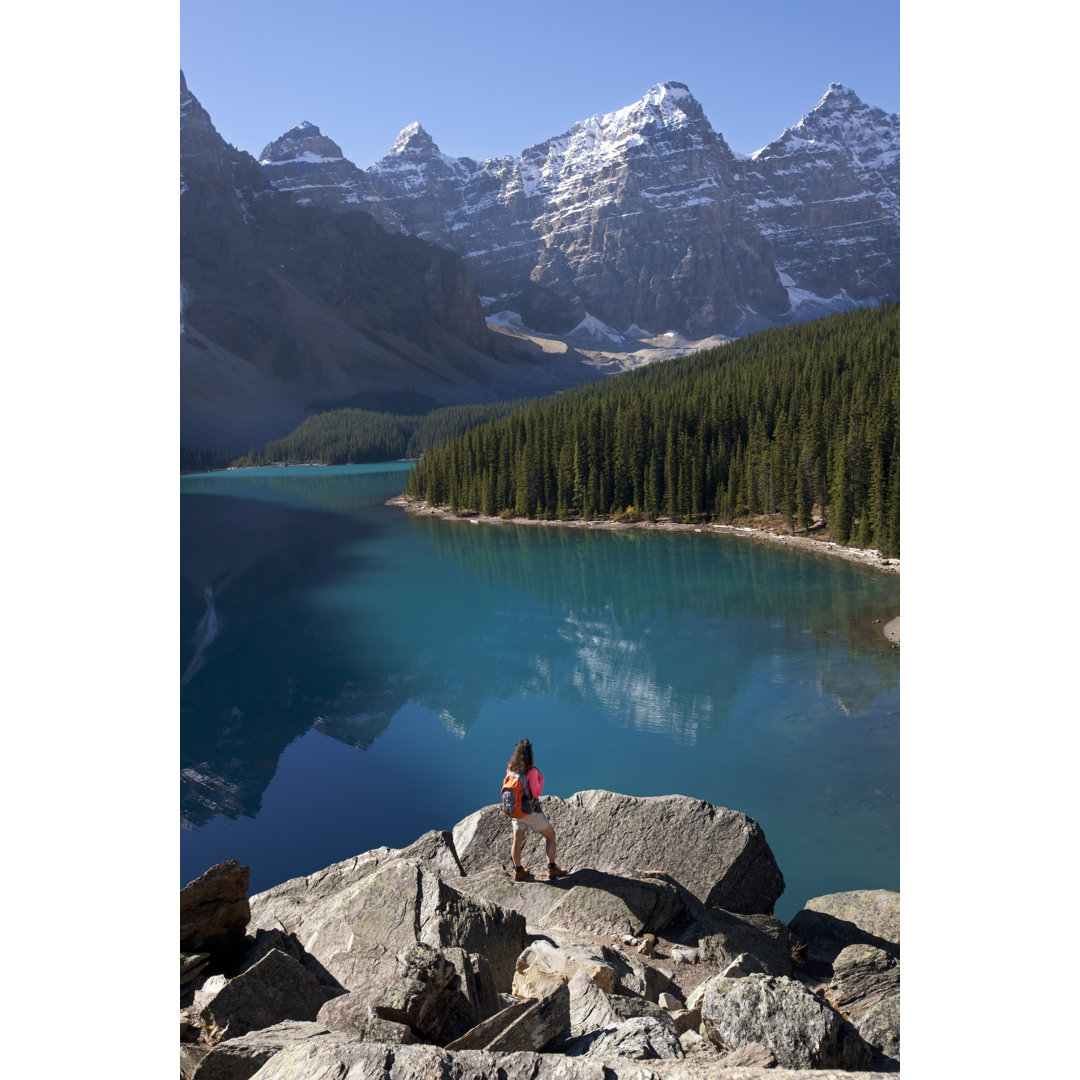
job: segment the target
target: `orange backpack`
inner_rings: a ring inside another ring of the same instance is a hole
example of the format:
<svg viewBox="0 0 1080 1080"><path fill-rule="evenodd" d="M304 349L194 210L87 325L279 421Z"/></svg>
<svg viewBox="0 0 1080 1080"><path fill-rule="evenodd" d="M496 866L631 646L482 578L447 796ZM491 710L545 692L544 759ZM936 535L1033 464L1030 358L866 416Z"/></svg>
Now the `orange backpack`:
<svg viewBox="0 0 1080 1080"><path fill-rule="evenodd" d="M526 776L513 773L508 771L503 783L501 791L501 803L504 814L512 818L525 818L535 810L534 801L530 796Z"/></svg>

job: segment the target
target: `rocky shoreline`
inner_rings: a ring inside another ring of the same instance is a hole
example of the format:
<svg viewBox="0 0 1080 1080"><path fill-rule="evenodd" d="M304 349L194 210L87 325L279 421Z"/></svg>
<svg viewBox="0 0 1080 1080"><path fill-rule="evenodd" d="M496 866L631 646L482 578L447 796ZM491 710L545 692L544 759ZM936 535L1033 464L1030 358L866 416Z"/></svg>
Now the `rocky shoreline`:
<svg viewBox="0 0 1080 1080"><path fill-rule="evenodd" d="M659 531L685 531L706 534L726 534L760 542L776 544L860 564L886 574L900 575L900 559L884 558L877 549L863 549L845 546L808 536L800 536L745 526L736 526L713 523L691 524L675 522L662 518L655 521L626 522L609 519L592 519L545 520L514 517L507 518L488 516L473 512L454 514L448 506L432 507L422 500L401 494L388 499L386 505L399 507L416 516L431 516L456 520L468 520L478 524L546 526L613 531L636 529ZM887 639L897 648L900 642L900 621L898 616L884 625L883 631Z"/></svg>
<svg viewBox="0 0 1080 1080"><path fill-rule="evenodd" d="M417 1080L435 1075L476 1080L702 1080L720 1073L733 1079L896 1075L899 1070L899 893L869 889L814 898L785 926L771 914L785 883L759 824L744 814L679 795L637 798L601 790L542 800L559 838L559 860L571 873L550 883L542 870L517 883L509 875L509 824L498 806L483 807L446 832L429 832L404 849L379 848L247 898L248 869L233 862L213 867L181 891L181 1077L185 1080L316 1080L323 1077ZM543 841L530 834L524 853L526 864L543 867Z"/></svg>
<svg viewBox="0 0 1080 1080"><path fill-rule="evenodd" d="M716 523L688 524L661 518L654 522L644 521L634 522L618 521L611 518L547 520L518 517L501 518L469 512L460 515L454 514L448 506L432 507L422 500L400 495L387 500L386 505L398 506L413 514L472 521L483 524L533 525L615 531L634 529L661 531L689 531L699 533L726 534L794 547L820 554L837 557L871 567L883 573L900 575L900 559L884 558L878 550L842 546L831 541L743 526L724 525Z"/></svg>

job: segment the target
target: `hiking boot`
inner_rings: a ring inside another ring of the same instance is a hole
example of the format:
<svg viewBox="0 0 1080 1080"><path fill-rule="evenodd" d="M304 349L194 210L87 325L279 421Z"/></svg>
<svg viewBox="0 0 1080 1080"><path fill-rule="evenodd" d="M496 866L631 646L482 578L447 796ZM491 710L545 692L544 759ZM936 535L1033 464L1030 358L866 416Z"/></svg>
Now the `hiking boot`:
<svg viewBox="0 0 1080 1080"><path fill-rule="evenodd" d="M532 876L528 868L522 866L518 866L514 868L513 876L513 880L518 881L529 880Z"/></svg>
<svg viewBox="0 0 1080 1080"><path fill-rule="evenodd" d="M561 868L554 864L550 864L547 871L549 880L553 880L566 875L570 872Z"/></svg>

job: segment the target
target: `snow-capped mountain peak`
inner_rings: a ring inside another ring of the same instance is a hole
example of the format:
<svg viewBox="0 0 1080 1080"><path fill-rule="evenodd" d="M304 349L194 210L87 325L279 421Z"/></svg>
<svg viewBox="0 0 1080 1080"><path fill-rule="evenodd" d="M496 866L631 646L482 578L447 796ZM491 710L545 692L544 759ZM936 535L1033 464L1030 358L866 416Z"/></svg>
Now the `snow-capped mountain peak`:
<svg viewBox="0 0 1080 1080"><path fill-rule="evenodd" d="M317 126L307 121L303 121L276 140L266 145L260 156L260 165L278 165L302 162L314 164L336 162L344 160L341 148L332 140L322 134Z"/></svg>
<svg viewBox="0 0 1080 1080"><path fill-rule="evenodd" d="M575 124L565 135L557 138L568 140L575 154L599 153L601 157L609 156L600 148L605 147L617 154L668 135L689 134L699 137L713 134L701 107L684 83L668 82L655 85L638 101L613 112L594 116Z"/></svg>
<svg viewBox="0 0 1080 1080"><path fill-rule="evenodd" d="M655 85L637 102L602 117L595 117L584 124L595 123L611 137L618 138L628 129L641 130L654 125L664 128L681 128L705 118L702 109L685 84L676 82L669 82Z"/></svg>
<svg viewBox="0 0 1080 1080"><path fill-rule="evenodd" d="M854 91L840 83L835 82L830 84L825 93L819 102L817 108L826 102L833 101L844 100L852 102L856 104L861 104L860 100Z"/></svg>
<svg viewBox="0 0 1080 1080"><path fill-rule="evenodd" d="M863 103L855 92L839 83L832 83L814 109L796 124L784 130L780 137L751 156L755 161L780 158L803 152L853 154L861 167L880 169L895 166L899 159L899 117Z"/></svg>
<svg viewBox="0 0 1080 1080"><path fill-rule="evenodd" d="M387 156L409 153L439 154L439 150L430 134L423 128L419 122L412 122L402 130L387 152Z"/></svg>
<svg viewBox="0 0 1080 1080"><path fill-rule="evenodd" d="M832 82L813 109L752 157L734 154L685 83L669 81L656 84L628 106L592 116L514 156L476 160L446 156L418 122L405 126L385 156L364 171L342 162L317 165L297 152L318 153L309 141L318 131L302 125L287 135L293 168L267 168L274 186L300 202L367 210L387 229L409 233L461 253L490 310L511 309L537 331L609 336L625 326L669 326L693 341L720 332L733 334L805 316L814 304L830 310L899 296L899 117L864 104L851 88Z"/></svg>

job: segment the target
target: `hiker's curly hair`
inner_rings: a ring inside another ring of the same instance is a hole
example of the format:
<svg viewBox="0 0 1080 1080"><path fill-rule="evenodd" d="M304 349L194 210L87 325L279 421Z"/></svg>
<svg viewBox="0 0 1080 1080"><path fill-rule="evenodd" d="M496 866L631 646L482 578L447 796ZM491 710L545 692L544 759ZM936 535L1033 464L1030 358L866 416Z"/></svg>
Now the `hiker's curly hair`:
<svg viewBox="0 0 1080 1080"><path fill-rule="evenodd" d="M514 754L508 766L509 771L519 774L526 774L533 766L533 753L530 741L526 738L518 741L515 747Z"/></svg>

